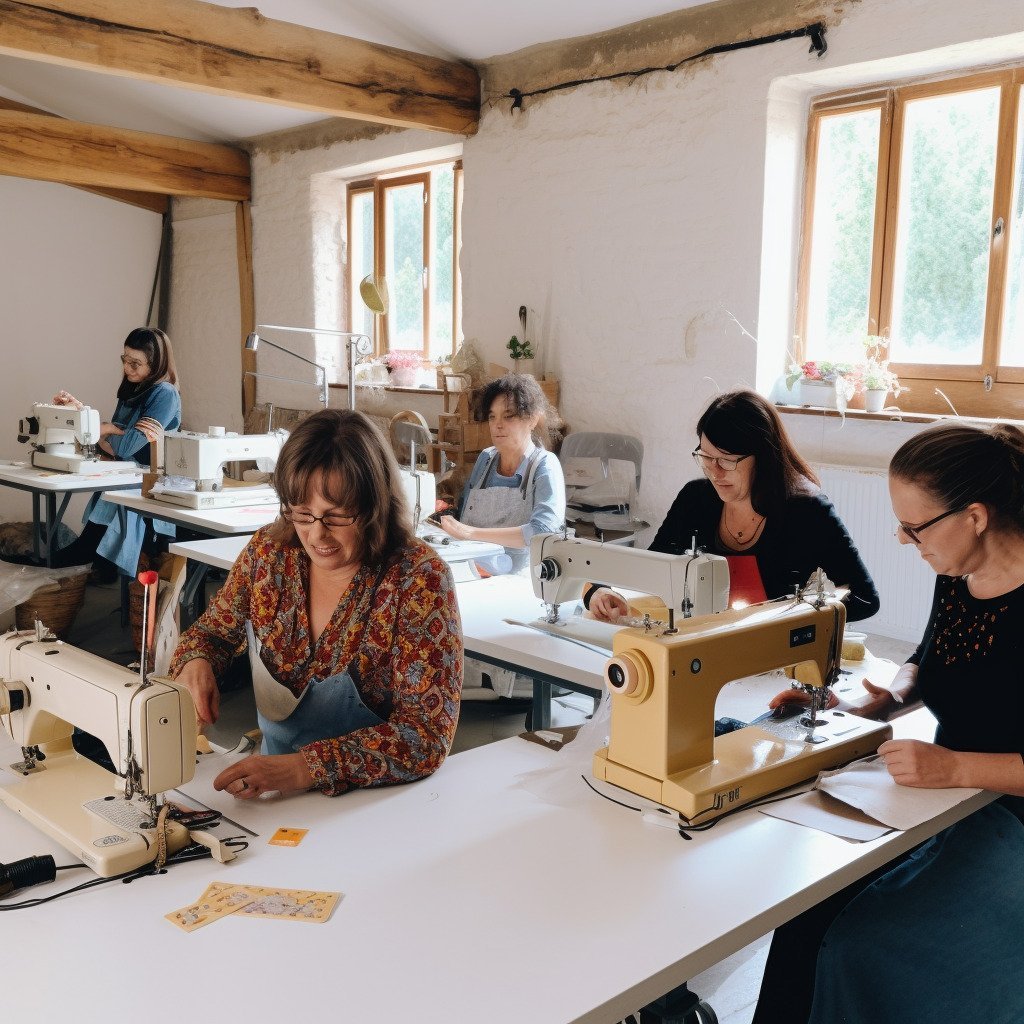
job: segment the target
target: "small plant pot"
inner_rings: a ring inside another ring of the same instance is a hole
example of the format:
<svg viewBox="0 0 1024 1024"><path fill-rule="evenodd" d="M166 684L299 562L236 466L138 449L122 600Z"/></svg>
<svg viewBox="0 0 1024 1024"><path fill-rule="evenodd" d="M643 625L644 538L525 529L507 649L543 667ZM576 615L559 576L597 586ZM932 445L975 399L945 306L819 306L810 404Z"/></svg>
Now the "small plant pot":
<svg viewBox="0 0 1024 1024"><path fill-rule="evenodd" d="M535 375L535 359L520 359L514 360L515 372L518 374L526 374Z"/></svg>
<svg viewBox="0 0 1024 1024"><path fill-rule="evenodd" d="M865 408L865 412L872 412L876 413L882 411L889 393L889 389L867 389L864 394Z"/></svg>
<svg viewBox="0 0 1024 1024"><path fill-rule="evenodd" d="M837 409L835 384L812 380L800 380L800 401L802 405L822 408Z"/></svg>

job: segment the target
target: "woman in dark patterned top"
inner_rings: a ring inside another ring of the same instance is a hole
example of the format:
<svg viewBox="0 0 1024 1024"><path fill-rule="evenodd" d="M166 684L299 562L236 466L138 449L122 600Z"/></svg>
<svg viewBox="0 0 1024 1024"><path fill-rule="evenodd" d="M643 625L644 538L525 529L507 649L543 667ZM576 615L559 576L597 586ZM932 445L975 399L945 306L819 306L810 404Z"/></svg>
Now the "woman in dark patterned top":
<svg viewBox="0 0 1024 1024"><path fill-rule="evenodd" d="M896 784L924 788L971 787L1002 794L1002 798L941 833L901 859L796 918L775 933L754 1024L781 1021L816 1024L865 1024L883 1021L917 1024L953 1019L969 1024L1024 1021L1024 993L1019 982L1024 965L1024 696L1024 432L1004 424L985 430L952 422L926 430L903 445L890 464L890 492L901 544L913 544L938 575L930 619L922 644L894 680L891 693L871 686L874 713L882 717L904 702L919 697L938 719L934 742L892 740L878 748Z"/></svg>
<svg viewBox="0 0 1024 1024"><path fill-rule="evenodd" d="M462 678L462 636L454 585L446 563L412 535L395 459L380 432L360 413L328 409L301 422L284 445L275 470L275 486L283 504L279 520L254 535L206 613L181 637L170 672L190 688L201 721L215 722L218 710L217 678L236 653L248 649L263 741L262 752L228 768L215 779L215 786L245 800L269 791L288 793L317 788L331 796L355 788L409 782L435 772L448 752L457 722Z"/></svg>
<svg viewBox="0 0 1024 1024"><path fill-rule="evenodd" d="M716 397L697 423L698 446L692 454L706 478L686 484L676 498L650 549L676 555L688 551L694 539L703 550L727 557L730 571L730 604L739 600L749 603L791 595L820 566L836 584L848 588L847 621L866 618L878 612L879 602L875 587L849 535L828 499L817 489L817 477L792 445L774 405L753 391L737 390ZM585 604L596 618L613 622L626 613L626 601L611 589L599 588L585 595Z"/></svg>

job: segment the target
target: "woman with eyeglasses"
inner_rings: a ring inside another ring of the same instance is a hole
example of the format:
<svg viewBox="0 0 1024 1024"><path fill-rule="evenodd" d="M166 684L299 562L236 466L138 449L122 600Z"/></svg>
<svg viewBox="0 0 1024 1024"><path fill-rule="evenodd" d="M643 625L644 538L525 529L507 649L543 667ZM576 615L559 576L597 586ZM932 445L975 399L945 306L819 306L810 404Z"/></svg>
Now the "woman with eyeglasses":
<svg viewBox="0 0 1024 1024"><path fill-rule="evenodd" d="M111 420L101 424L99 450L116 461L135 461L143 465L149 465L149 445L166 431L179 429L181 419L181 405L176 368L170 341L162 330L147 327L133 329L126 338L121 356L122 380L117 392L117 402ZM128 575L135 575L145 536L145 521L136 513L127 511L123 534L115 506L95 495L86 508L83 529L76 541L52 554L50 564L62 567L95 562L94 579L110 581L117 577L115 566ZM60 390L52 399L54 404L83 408L83 403L66 390ZM156 531L173 537L173 527L154 523Z"/></svg>
<svg viewBox="0 0 1024 1024"><path fill-rule="evenodd" d="M966 787L1001 794L1000 798L886 867L775 931L754 1023L865 1024L884 1021L917 1024L953 1019L969 1024L1024 1020L1024 991L1018 982L1024 967L1020 938L1024 931L1024 653L1024 432L1007 424L985 429L952 422L924 430L898 449L889 466L890 495L900 544L912 545L937 574L933 602L923 641L895 678L877 712L881 716L920 698L938 720L934 741L891 740L878 749L895 784L923 789Z"/></svg>
<svg viewBox="0 0 1024 1024"><path fill-rule="evenodd" d="M300 422L283 446L273 475L282 504L280 518L254 535L205 613L182 635L169 671L192 692L200 721L213 724L219 713L218 679L238 651L247 649L262 736L262 751L229 767L215 779L214 786L244 800L272 791L287 794L315 788L330 796L352 789L409 782L435 772L449 751L458 717L462 676L462 635L454 584L446 562L413 535L395 458L387 441L362 413L327 409Z"/></svg>
<svg viewBox="0 0 1024 1024"><path fill-rule="evenodd" d="M652 543L651 550L676 554L689 550L694 540L702 550L727 557L730 571L730 602L752 603L792 594L796 586L805 584L816 569L823 568L833 582L848 589L847 620L864 619L878 612L879 602L875 587L849 535L828 499L819 490L815 474L795 449L773 405L751 390L737 390L715 397L697 423L698 444L692 455L704 478L684 485ZM606 587L589 591L584 601L595 618L613 623L627 613L626 599Z"/></svg>

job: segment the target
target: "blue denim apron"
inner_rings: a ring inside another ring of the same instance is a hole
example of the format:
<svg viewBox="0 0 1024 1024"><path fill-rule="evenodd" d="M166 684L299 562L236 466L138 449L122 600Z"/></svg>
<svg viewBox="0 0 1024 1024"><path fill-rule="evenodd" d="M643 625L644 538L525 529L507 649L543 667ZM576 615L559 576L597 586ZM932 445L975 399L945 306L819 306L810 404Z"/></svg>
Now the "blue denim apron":
<svg viewBox="0 0 1024 1024"><path fill-rule="evenodd" d="M358 676L354 664L342 672L320 679L313 678L298 697L271 675L260 657L261 645L247 619L246 630L258 721L263 737L261 752L266 755L290 754L313 742L345 735L359 729L382 724L383 720L363 703L356 684Z"/></svg>

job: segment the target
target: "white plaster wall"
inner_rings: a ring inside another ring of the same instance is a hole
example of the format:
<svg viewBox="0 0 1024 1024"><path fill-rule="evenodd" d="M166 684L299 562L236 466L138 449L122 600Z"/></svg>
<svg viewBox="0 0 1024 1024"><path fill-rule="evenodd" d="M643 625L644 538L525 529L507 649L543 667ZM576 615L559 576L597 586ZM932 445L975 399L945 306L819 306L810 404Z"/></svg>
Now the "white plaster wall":
<svg viewBox="0 0 1024 1024"><path fill-rule="evenodd" d="M766 164L799 172L800 117L808 94L876 74L896 74L1020 53L1020 4L996 0L865 0L848 5L828 34L829 52L821 62L809 54L803 39L722 55L688 71L650 76L636 85L595 85L527 101L526 111L510 114L507 102L485 107L478 133L464 141L463 249L464 332L490 361L501 360L522 303L531 309L531 334L544 369L562 378L563 416L573 429L609 429L638 434L647 444L640 506L657 522L693 468L689 456L696 417L716 389L771 379L786 343L791 309L799 181L765 195ZM260 321L341 327L344 279L337 271L345 212L338 201L337 224L331 219L335 179L354 178L385 166L408 166L462 140L411 130L289 155L254 154L254 209L256 312ZM815 461L835 462L849 440L830 428L813 442ZM786 91L771 117L775 136L768 142L772 85L794 77L806 88ZM260 356L261 370L295 374L302 365L269 352ZM869 424L862 438L866 457L892 446ZM279 404L314 404L315 391L299 389L290 400L275 392ZM757 338L763 327L772 337L770 356L759 360ZM290 341L312 357L313 343L292 335ZM774 272L762 285L763 264Z"/></svg>
<svg viewBox="0 0 1024 1024"><path fill-rule="evenodd" d="M3 372L0 376L0 458L26 458L29 450L16 442L17 419L29 413L32 401L47 401L62 387L99 409L106 420L112 414L121 373L119 359L125 335L145 321L158 254L161 223L159 215L61 185L0 176L0 351L3 355ZM31 519L30 497L24 493L0 487L0 517L4 520ZM74 499L65 520L77 530L84 500Z"/></svg>
<svg viewBox="0 0 1024 1024"><path fill-rule="evenodd" d="M212 200L175 201L173 220L172 301L168 329L177 361L182 397L182 428L203 431L210 425L220 425L232 430L242 430L241 391L241 340L239 281L237 265L235 204Z"/></svg>

